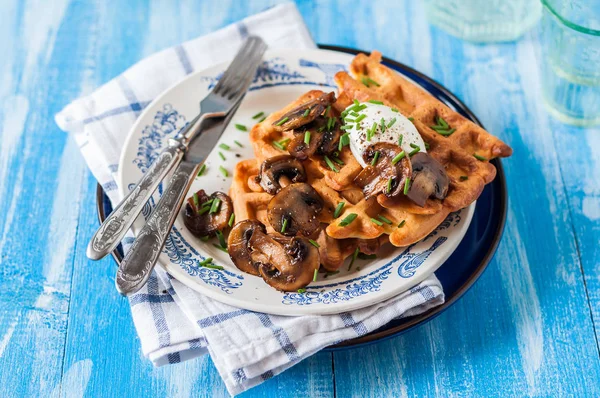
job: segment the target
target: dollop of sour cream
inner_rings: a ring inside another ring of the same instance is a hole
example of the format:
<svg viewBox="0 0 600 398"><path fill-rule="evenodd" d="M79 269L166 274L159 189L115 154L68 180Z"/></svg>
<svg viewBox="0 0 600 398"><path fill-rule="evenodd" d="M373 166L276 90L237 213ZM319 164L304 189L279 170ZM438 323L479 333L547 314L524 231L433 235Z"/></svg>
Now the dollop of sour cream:
<svg viewBox="0 0 600 398"><path fill-rule="evenodd" d="M401 134L402 140L401 147L407 154L414 150L416 145L421 152L426 152L425 143L415 127L411 121L400 113L385 105L367 102L360 104L361 110L355 111L356 116L351 113L357 106L353 104L346 108L345 124L353 127L345 131L349 133L349 145L352 153L364 169L367 165L362 156L369 146L379 142L386 142L398 145ZM368 133L372 130L373 125L377 126L372 134ZM386 128L381 128L382 120ZM357 122L352 122L357 119L361 119Z"/></svg>

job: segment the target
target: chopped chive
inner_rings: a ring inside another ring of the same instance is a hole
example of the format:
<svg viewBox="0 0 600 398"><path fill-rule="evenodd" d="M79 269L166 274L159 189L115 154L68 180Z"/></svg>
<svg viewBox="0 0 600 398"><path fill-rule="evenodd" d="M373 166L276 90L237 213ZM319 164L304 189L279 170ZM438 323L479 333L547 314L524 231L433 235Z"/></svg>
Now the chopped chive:
<svg viewBox="0 0 600 398"><path fill-rule="evenodd" d="M202 175L204 172L206 168L206 164L203 164L200 169L197 175L198 177Z"/></svg>
<svg viewBox="0 0 600 398"><path fill-rule="evenodd" d="M199 201L199 197L197 193L194 193L193 196L193 200L194 206L196 210L197 212L200 206Z"/></svg>
<svg viewBox="0 0 600 398"><path fill-rule="evenodd" d="M383 224L382 222L376 219L372 218L371 217L370 221L379 226L382 226Z"/></svg>
<svg viewBox="0 0 600 398"><path fill-rule="evenodd" d="M454 128L453 128L449 130L441 130L433 129L439 134L443 136L449 136L454 132L457 130Z"/></svg>
<svg viewBox="0 0 600 398"><path fill-rule="evenodd" d="M288 138L285 138L287 139L284 139L278 142L282 145L285 146L287 146L287 145L290 141L292 139Z"/></svg>
<svg viewBox="0 0 600 398"><path fill-rule="evenodd" d="M378 100L370 100L367 102L374 104L383 105L383 102Z"/></svg>
<svg viewBox="0 0 600 398"><path fill-rule="evenodd" d="M217 230L216 233L216 235L219 241L220 246L223 248L227 248L227 243L225 240L223 233L219 230Z"/></svg>
<svg viewBox="0 0 600 398"><path fill-rule="evenodd" d="M366 118L366 114L362 114L357 117L356 116L355 123L357 123L361 121Z"/></svg>
<svg viewBox="0 0 600 398"><path fill-rule="evenodd" d="M398 141L398 145L401 146L403 141L403 134L400 134Z"/></svg>
<svg viewBox="0 0 600 398"><path fill-rule="evenodd" d="M283 224L281 228L281 232L282 234L286 232L289 221L289 218L285 217L283 221Z"/></svg>
<svg viewBox="0 0 600 398"><path fill-rule="evenodd" d="M219 170L224 177L228 177L229 173L228 172L223 166L219 166Z"/></svg>
<svg viewBox="0 0 600 398"><path fill-rule="evenodd" d="M202 266L202 267L207 268L219 270L224 270L224 267L212 264L207 264Z"/></svg>
<svg viewBox="0 0 600 398"><path fill-rule="evenodd" d="M382 134L383 133L385 132L386 126L384 118L382 117L380 121L380 126Z"/></svg>
<svg viewBox="0 0 600 398"><path fill-rule="evenodd" d="M252 119L258 119L264 116L264 111L263 113L262 111L258 113L253 116L252 115Z"/></svg>
<svg viewBox="0 0 600 398"><path fill-rule="evenodd" d="M488 159L484 157L475 153L475 154L472 155L478 160L482 161L486 161Z"/></svg>
<svg viewBox="0 0 600 398"><path fill-rule="evenodd" d="M397 113L400 111L396 108L391 108L392 111Z"/></svg>
<svg viewBox="0 0 600 398"><path fill-rule="evenodd" d="M360 104L360 103L357 99L353 99L353 101L354 105L359 106Z"/></svg>
<svg viewBox="0 0 600 398"><path fill-rule="evenodd" d="M357 257L359 253L359 249L358 246L355 250L355 252L353 253L351 261L348 268L348 270L349 272L351 268Z"/></svg>
<svg viewBox="0 0 600 398"><path fill-rule="evenodd" d="M320 246L317 242L311 239L308 239L311 244L316 247L319 248Z"/></svg>
<svg viewBox="0 0 600 398"><path fill-rule="evenodd" d="M221 201L219 198L215 198L210 208L209 214L213 214L218 212L220 207Z"/></svg>
<svg viewBox="0 0 600 398"><path fill-rule="evenodd" d="M376 151L372 161L371 164L371 166L375 166L378 160L380 155L380 151Z"/></svg>
<svg viewBox="0 0 600 398"><path fill-rule="evenodd" d="M317 281L318 269L315 269L314 271L313 278L313 282L316 282Z"/></svg>
<svg viewBox="0 0 600 398"><path fill-rule="evenodd" d="M221 245L214 244L213 242L213 246L222 251L226 253L228 253L228 249L220 246Z"/></svg>
<svg viewBox="0 0 600 398"><path fill-rule="evenodd" d="M239 124L235 124L235 126L238 130L243 131L247 131L247 127L245 125Z"/></svg>
<svg viewBox="0 0 600 398"><path fill-rule="evenodd" d="M211 208L210 207L214 201L216 199L214 199L214 198L207 201L202 203L202 208L207 207Z"/></svg>
<svg viewBox="0 0 600 398"><path fill-rule="evenodd" d="M305 288L301 288L297 290L298 293L302 293L301 294L306 292L306 289Z"/></svg>
<svg viewBox="0 0 600 398"><path fill-rule="evenodd" d="M326 156L325 154L324 159L330 169L335 172L339 172L339 171L335 166L331 160L330 160L328 156Z"/></svg>
<svg viewBox="0 0 600 398"><path fill-rule="evenodd" d="M320 127L319 127L317 131L319 132L323 132L324 131L326 126L324 125Z"/></svg>
<svg viewBox="0 0 600 398"><path fill-rule="evenodd" d="M429 150L430 148L430 144L426 142L425 141L425 146L426 150Z"/></svg>
<svg viewBox="0 0 600 398"><path fill-rule="evenodd" d="M199 262L198 266L204 266L212 262L213 260L213 258L211 257L209 257L204 260Z"/></svg>
<svg viewBox="0 0 600 398"><path fill-rule="evenodd" d="M374 254L368 255L363 253L359 253L358 256L358 258L363 259L375 259L378 257Z"/></svg>
<svg viewBox="0 0 600 398"><path fill-rule="evenodd" d="M394 125L395 121L396 123L396 118L392 118L390 121L389 123L388 121L387 128L389 128Z"/></svg>
<svg viewBox="0 0 600 398"><path fill-rule="evenodd" d="M272 144L275 147L283 151L285 151L285 147L277 141L273 141Z"/></svg>
<svg viewBox="0 0 600 398"><path fill-rule="evenodd" d="M392 221L380 214L376 216L382 221L386 223L391 225L392 223Z"/></svg>
<svg viewBox="0 0 600 398"><path fill-rule="evenodd" d="M405 196L406 195L407 195L409 191L410 185L411 177L407 177L405 181L404 190L403 192Z"/></svg>
<svg viewBox="0 0 600 398"><path fill-rule="evenodd" d="M407 221L403 220L398 224L398 228L400 228L404 226L406 222Z"/></svg>
<svg viewBox="0 0 600 398"><path fill-rule="evenodd" d="M331 106L332 105L328 105L325 112L325 116L330 116Z"/></svg>
<svg viewBox="0 0 600 398"><path fill-rule="evenodd" d="M308 145L310 144L311 134L311 133L308 129L305 133L304 140L305 144Z"/></svg>
<svg viewBox="0 0 600 398"><path fill-rule="evenodd" d="M234 223L235 219L235 215L236 214L232 213L229 219L228 224L229 227L232 227Z"/></svg>
<svg viewBox="0 0 600 398"><path fill-rule="evenodd" d="M363 76L361 79L362 83L367 87L370 87L368 80L366 76Z"/></svg>
<svg viewBox="0 0 600 398"><path fill-rule="evenodd" d="M357 112L353 111L352 110L349 114L354 117L356 117L360 116Z"/></svg>
<svg viewBox="0 0 600 398"><path fill-rule="evenodd" d="M202 207L200 211L199 210L198 215L202 215L209 211L211 207L209 206L205 206L207 207Z"/></svg>
<svg viewBox="0 0 600 398"><path fill-rule="evenodd" d="M244 147L243 146L239 141L235 140L234 139L234 143L240 147Z"/></svg>
<svg viewBox="0 0 600 398"><path fill-rule="evenodd" d="M226 158L223 153L219 151L218 153L221 159L224 161L226 160Z"/></svg>
<svg viewBox="0 0 600 398"><path fill-rule="evenodd" d="M352 129L353 127L353 125L345 125L340 127L341 130L345 130Z"/></svg>
<svg viewBox="0 0 600 398"><path fill-rule="evenodd" d="M419 146L413 143L410 143L410 147L413 148L419 148Z"/></svg>
<svg viewBox="0 0 600 398"><path fill-rule="evenodd" d="M464 175L463 175L459 177L460 179L460 181L464 181L468 180L468 176Z"/></svg>
<svg viewBox="0 0 600 398"><path fill-rule="evenodd" d="M357 112L363 110L367 108L367 105L363 104L359 104L361 105L356 106L354 110Z"/></svg>
<svg viewBox="0 0 600 398"><path fill-rule="evenodd" d="M339 226L345 227L346 226L353 222L356 219L357 215L356 213L351 213L345 217L339 224Z"/></svg>
<svg viewBox="0 0 600 398"><path fill-rule="evenodd" d="M354 123L355 121L355 119L350 118L346 118L345 117L344 122L349 123Z"/></svg>
<svg viewBox="0 0 600 398"><path fill-rule="evenodd" d="M200 240L204 242L208 241L210 238L209 236L203 236L199 238L201 239Z"/></svg>
<svg viewBox="0 0 600 398"><path fill-rule="evenodd" d="M266 116L262 117L258 122L258 123L262 123L266 118Z"/></svg>
<svg viewBox="0 0 600 398"><path fill-rule="evenodd" d="M448 124L442 117L438 116L437 119L437 124L447 129L449 128L449 126Z"/></svg>
<svg viewBox="0 0 600 398"><path fill-rule="evenodd" d="M340 215L345 204L345 202L340 202L336 207L333 216L334 218L338 218Z"/></svg>
<svg viewBox="0 0 600 398"><path fill-rule="evenodd" d="M419 146L415 146L413 150L410 152L409 153L409 157L411 157L420 151L420 147Z"/></svg>
<svg viewBox="0 0 600 398"><path fill-rule="evenodd" d="M289 117L285 116L287 117L285 117L280 120L274 125L279 126L280 126L285 123L285 122L289 120Z"/></svg>
<svg viewBox="0 0 600 398"><path fill-rule="evenodd" d="M307 117L310 113L310 108L307 108L303 114L303 117Z"/></svg>
<svg viewBox="0 0 600 398"><path fill-rule="evenodd" d="M328 119L327 126L327 130L330 131L331 131L334 126L335 126L336 120L335 118L331 117Z"/></svg>
<svg viewBox="0 0 600 398"><path fill-rule="evenodd" d="M349 145L349 133L344 133L340 138L338 146L338 151L342 152L343 146Z"/></svg>
<svg viewBox="0 0 600 398"><path fill-rule="evenodd" d="M412 117L408 117L408 120L412 122L414 122L414 118Z"/></svg>
<svg viewBox="0 0 600 398"><path fill-rule="evenodd" d="M340 165L345 165L345 164L342 160L337 157L333 156L335 157L332 157L332 160L336 163Z"/></svg>
<svg viewBox="0 0 600 398"><path fill-rule="evenodd" d="M392 189L393 177L390 177L388 180L386 192L389 193L391 193Z"/></svg>
<svg viewBox="0 0 600 398"><path fill-rule="evenodd" d="M406 155L404 150L402 151L392 159L392 165L394 165L396 164L403 159Z"/></svg>
<svg viewBox="0 0 600 398"><path fill-rule="evenodd" d="M363 76L361 79L362 82L365 86L370 87L371 84L376 86L379 87L380 85L380 84L367 76Z"/></svg>
<svg viewBox="0 0 600 398"><path fill-rule="evenodd" d="M229 150L231 149L230 146L226 145L228 144L222 143L218 146L221 148L225 150Z"/></svg>

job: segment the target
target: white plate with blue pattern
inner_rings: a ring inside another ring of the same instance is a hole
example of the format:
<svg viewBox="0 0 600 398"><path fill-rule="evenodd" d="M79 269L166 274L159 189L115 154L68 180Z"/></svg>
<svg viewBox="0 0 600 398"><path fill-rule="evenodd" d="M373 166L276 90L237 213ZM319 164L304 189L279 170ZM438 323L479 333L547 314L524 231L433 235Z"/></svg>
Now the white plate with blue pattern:
<svg viewBox="0 0 600 398"><path fill-rule="evenodd" d="M271 288L259 277L244 273L236 268L226 253L213 246L213 241L204 242L194 237L185 227L180 213L159 259L160 265L175 278L191 288L214 299L233 306L250 310L281 315L331 314L344 312L372 305L402 293L413 287L437 270L457 247L467 230L475 208L473 204L467 208L452 214L431 234L422 241L408 247L387 250L375 260L357 260L350 272L345 264L337 274L326 277L322 274L301 293L284 293ZM215 149L207 159L205 173L194 181L188 195L201 189L211 193L215 191L229 192L231 173L236 162L254 157L248 134L235 128L236 122L251 127L254 122L252 116L260 112L268 113L279 109L307 91L313 89L337 91L333 79L335 72L347 68L353 57L348 54L325 50L280 50L267 53L246 97L219 142L229 145L232 150ZM192 74L162 94L146 108L130 132L121 157L118 183L121 195L132 188L173 135L197 114L199 101L206 96L226 67L225 64ZM137 234L162 191L161 186L132 227ZM200 267L197 263L210 256L223 270ZM229 177L223 177L218 166L224 166L229 172ZM221 160L218 151L225 153L226 161ZM243 144L242 149L234 144L234 139Z"/></svg>

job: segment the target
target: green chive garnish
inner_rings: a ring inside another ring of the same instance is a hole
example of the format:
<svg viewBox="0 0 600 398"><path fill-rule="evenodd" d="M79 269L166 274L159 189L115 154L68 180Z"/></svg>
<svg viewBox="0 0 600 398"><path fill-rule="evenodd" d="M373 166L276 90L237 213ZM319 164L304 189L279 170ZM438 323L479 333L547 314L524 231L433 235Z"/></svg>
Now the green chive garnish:
<svg viewBox="0 0 600 398"><path fill-rule="evenodd" d="M200 264L197 265L201 266L204 266L212 262L213 260L213 258L211 257L209 257L204 260L198 263Z"/></svg>
<svg viewBox="0 0 600 398"><path fill-rule="evenodd" d="M403 159L406 155L404 150L402 151L392 159L392 165L394 165L396 164Z"/></svg>
<svg viewBox="0 0 600 398"><path fill-rule="evenodd" d="M404 226L406 221L404 220L403 220L398 224L398 228L400 228Z"/></svg>
<svg viewBox="0 0 600 398"><path fill-rule="evenodd" d="M343 130L348 130L353 128L353 125L343 125L345 126L341 126L340 129Z"/></svg>
<svg viewBox="0 0 600 398"><path fill-rule="evenodd" d="M218 146L221 148L225 150L230 150L230 146L226 145L228 144L222 143Z"/></svg>
<svg viewBox="0 0 600 398"><path fill-rule="evenodd" d="M311 132L307 130L305 133L304 137L304 141L306 145L309 145L310 143L311 136Z"/></svg>
<svg viewBox="0 0 600 398"><path fill-rule="evenodd" d="M264 112L260 112L258 113L253 116L252 115L252 119L258 119L264 116Z"/></svg>
<svg viewBox="0 0 600 398"><path fill-rule="evenodd" d="M313 278L313 282L316 282L318 273L318 269L315 269L314 271Z"/></svg>
<svg viewBox="0 0 600 398"><path fill-rule="evenodd" d="M400 111L396 108L391 108L392 111L397 113Z"/></svg>
<svg viewBox="0 0 600 398"><path fill-rule="evenodd" d="M405 196L406 195L407 195L409 191L410 185L411 177L407 177L405 181L404 190L403 192Z"/></svg>
<svg viewBox="0 0 600 398"><path fill-rule="evenodd" d="M487 161L487 158L484 157L475 153L475 154L472 155L478 160L483 161Z"/></svg>
<svg viewBox="0 0 600 398"><path fill-rule="evenodd" d="M453 128L451 129L447 122L442 118L438 116L437 118L436 116L436 125L430 127L439 134L443 136L450 136L457 129Z"/></svg>
<svg viewBox="0 0 600 398"><path fill-rule="evenodd" d="M223 234L221 231L217 230L216 233L216 235L219 241L220 246L223 248L227 248L227 242L226 242Z"/></svg>
<svg viewBox="0 0 600 398"><path fill-rule="evenodd" d="M235 140L234 139L234 143L240 147L244 147L243 146L239 141Z"/></svg>
<svg viewBox="0 0 600 398"><path fill-rule="evenodd" d="M306 289L305 288L301 288L296 291L301 294L306 292Z"/></svg>
<svg viewBox="0 0 600 398"><path fill-rule="evenodd" d="M333 216L334 218L338 218L340 215L345 204L345 202L340 202L336 207Z"/></svg>
<svg viewBox="0 0 600 398"><path fill-rule="evenodd" d="M285 217L283 221L283 224L281 228L281 232L282 234L286 232L289 221L289 218Z"/></svg>
<svg viewBox="0 0 600 398"><path fill-rule="evenodd" d="M220 270L224 270L224 267L212 264L207 264L202 266L202 267L212 269Z"/></svg>
<svg viewBox="0 0 600 398"><path fill-rule="evenodd" d="M383 133L385 132L386 126L384 118L382 117L380 121L380 126L382 134Z"/></svg>
<svg viewBox="0 0 600 398"><path fill-rule="evenodd" d="M344 133L340 138L338 146L338 151L342 152L343 146L349 145L349 133Z"/></svg>
<svg viewBox="0 0 600 398"><path fill-rule="evenodd" d="M197 175L198 177L202 175L204 172L206 168L206 164L203 164L200 169Z"/></svg>
<svg viewBox="0 0 600 398"><path fill-rule="evenodd" d="M219 151L218 153L221 159L224 161L226 160L226 158L223 153Z"/></svg>
<svg viewBox="0 0 600 398"><path fill-rule="evenodd" d="M353 99L353 102L355 106L359 106L360 104L360 103L357 99Z"/></svg>
<svg viewBox="0 0 600 398"><path fill-rule="evenodd" d="M353 111L352 110L349 114L354 117L358 117L359 115L357 112Z"/></svg>
<svg viewBox="0 0 600 398"><path fill-rule="evenodd" d="M221 245L213 244L214 247L226 253L228 253L228 251L226 247L223 247L219 246Z"/></svg>
<svg viewBox="0 0 600 398"><path fill-rule="evenodd" d="M392 118L390 121L389 123L388 121L387 128L389 128L394 125L395 121L396 123L396 118Z"/></svg>
<svg viewBox="0 0 600 398"><path fill-rule="evenodd" d="M382 221L386 223L391 225L392 223L393 222L382 215L381 214L376 216Z"/></svg>
<svg viewBox="0 0 600 398"><path fill-rule="evenodd" d="M430 148L430 144L426 142L425 141L425 146L426 150L429 150Z"/></svg>
<svg viewBox="0 0 600 398"><path fill-rule="evenodd" d="M204 207L204 205L198 213L198 215L202 215L209 211L211 207L209 206Z"/></svg>
<svg viewBox="0 0 600 398"><path fill-rule="evenodd" d="M258 122L258 123L262 123L266 118L266 116L262 117Z"/></svg>
<svg viewBox="0 0 600 398"><path fill-rule="evenodd" d="M392 189L393 177L390 177L388 180L387 187L386 193L387 191L387 193L391 193Z"/></svg>
<svg viewBox="0 0 600 398"><path fill-rule="evenodd" d="M354 252L350 263L348 269L349 272L351 268L357 257L359 253L359 248L357 247Z"/></svg>
<svg viewBox="0 0 600 398"><path fill-rule="evenodd" d="M219 166L219 170L224 177L228 177L228 172L223 166Z"/></svg>
<svg viewBox="0 0 600 398"><path fill-rule="evenodd" d="M307 117L310 113L310 108L307 108L303 114L303 117Z"/></svg>
<svg viewBox="0 0 600 398"><path fill-rule="evenodd" d="M403 134L400 134L398 141L398 145L401 146L403 141Z"/></svg>
<svg viewBox="0 0 600 398"><path fill-rule="evenodd" d="M283 151L285 151L285 147L282 144L277 141L273 141L272 144L275 147Z"/></svg>
<svg viewBox="0 0 600 398"><path fill-rule="evenodd" d="M366 114L362 114L357 117L356 116L355 123L357 123L361 121L366 118Z"/></svg>
<svg viewBox="0 0 600 398"><path fill-rule="evenodd" d="M378 100L370 100L367 102L374 104L383 105L383 102Z"/></svg>
<svg viewBox="0 0 600 398"><path fill-rule="evenodd" d="M289 117L285 116L287 117L285 117L280 120L274 125L279 126L280 126L289 120Z"/></svg>
<svg viewBox="0 0 600 398"><path fill-rule="evenodd" d="M408 117L408 120L412 122L414 122L414 118L412 117Z"/></svg>
<svg viewBox="0 0 600 398"><path fill-rule="evenodd" d="M199 238L201 239L200 240L204 242L208 241L210 238L209 236L203 236Z"/></svg>
<svg viewBox="0 0 600 398"><path fill-rule="evenodd" d="M210 209L210 207L214 201L216 199L212 198L214 199L211 199L201 204L203 205L200 205L204 208L205 207L209 207Z"/></svg>
<svg viewBox="0 0 600 398"><path fill-rule="evenodd" d="M337 157L332 157L332 160L336 163L340 165L345 165L345 164L342 160Z"/></svg>
<svg viewBox="0 0 600 398"><path fill-rule="evenodd" d="M438 125L439 125L447 129L449 127L448 123L441 117L439 116L438 115L437 120Z"/></svg>
<svg viewBox="0 0 600 398"><path fill-rule="evenodd" d="M413 148L419 148L419 146L413 143L410 143L410 147Z"/></svg>
<svg viewBox="0 0 600 398"><path fill-rule="evenodd" d="M339 226L344 227L348 225L354 221L357 217L357 214L355 213L351 213L345 217L339 224Z"/></svg>
<svg viewBox="0 0 600 398"><path fill-rule="evenodd" d="M376 151L372 161L371 164L371 166L375 166L378 160L380 155L380 151Z"/></svg>
<svg viewBox="0 0 600 398"><path fill-rule="evenodd" d="M375 224L379 226L382 226L383 224L382 222L373 218L369 219Z"/></svg>
<svg viewBox="0 0 600 398"><path fill-rule="evenodd" d="M346 118L345 117L344 122L349 123L354 123L355 121L355 119L350 118Z"/></svg>
<svg viewBox="0 0 600 398"><path fill-rule="evenodd" d="M311 244L316 247L319 248L320 246L317 242L311 239L308 239Z"/></svg>
<svg viewBox="0 0 600 398"><path fill-rule="evenodd" d="M380 85L380 84L367 76L363 76L361 79L362 82L365 86L370 87L371 84L376 86L379 87Z"/></svg>
<svg viewBox="0 0 600 398"><path fill-rule="evenodd" d="M194 206L196 210L197 212L199 208L200 207L198 194L196 193L194 193L193 196L193 200Z"/></svg>
<svg viewBox="0 0 600 398"><path fill-rule="evenodd" d="M243 131L247 131L247 127L245 125L239 124L235 124L235 126L238 130Z"/></svg>
<svg viewBox="0 0 600 398"><path fill-rule="evenodd" d="M420 147L419 146L415 146L413 150L410 152L409 153L409 157L411 157L420 151ZM413 145L412 143L411 146Z"/></svg>
<svg viewBox="0 0 600 398"><path fill-rule="evenodd" d="M468 176L464 175L459 177L460 179L460 181L464 181L468 180Z"/></svg>
<svg viewBox="0 0 600 398"><path fill-rule="evenodd" d="M221 201L219 198L215 198L210 208L209 214L213 214L218 212L220 207Z"/></svg>
<svg viewBox="0 0 600 398"><path fill-rule="evenodd" d="M339 171L335 166L331 160L330 160L328 156L325 155L324 158L329 168L333 171L337 173Z"/></svg>
<svg viewBox="0 0 600 398"><path fill-rule="evenodd" d="M232 213L229 219L228 224L229 227L232 227L234 223L235 219L235 215L236 214Z"/></svg>
<svg viewBox="0 0 600 398"><path fill-rule="evenodd" d="M330 132L335 125L336 121L336 119L331 117L328 119L327 126L327 130Z"/></svg>

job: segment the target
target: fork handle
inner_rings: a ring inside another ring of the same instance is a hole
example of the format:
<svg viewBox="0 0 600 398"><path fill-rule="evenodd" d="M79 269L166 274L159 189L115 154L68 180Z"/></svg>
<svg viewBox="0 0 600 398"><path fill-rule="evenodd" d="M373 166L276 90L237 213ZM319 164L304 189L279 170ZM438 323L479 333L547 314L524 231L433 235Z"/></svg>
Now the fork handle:
<svg viewBox="0 0 600 398"><path fill-rule="evenodd" d="M159 156L137 184L125 197L113 211L105 220L93 236L87 248L87 257L93 260L98 260L104 257L115 249L140 213L144 205L150 198L160 183L171 169L181 161L184 152L181 148L180 144L173 140L167 148L161 152Z"/></svg>
<svg viewBox="0 0 600 398"><path fill-rule="evenodd" d="M182 205L186 195L202 163L182 161L171 178L167 190L163 195L120 265L116 277L116 287L121 294L126 295L137 292L147 281L156 263L170 233L173 224Z"/></svg>

